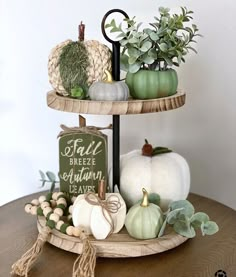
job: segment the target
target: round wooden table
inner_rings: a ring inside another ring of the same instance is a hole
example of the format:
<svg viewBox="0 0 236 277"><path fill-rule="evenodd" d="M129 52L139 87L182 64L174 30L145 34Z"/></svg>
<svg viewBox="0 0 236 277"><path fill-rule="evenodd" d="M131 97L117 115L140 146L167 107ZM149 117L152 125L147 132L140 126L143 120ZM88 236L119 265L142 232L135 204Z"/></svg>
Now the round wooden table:
<svg viewBox="0 0 236 277"><path fill-rule="evenodd" d="M226 271L227 277L232 277L236 276L236 211L233 210L217 202L198 195L190 194L189 199L196 209L196 211L205 211L219 226L220 230L216 235L202 237L200 233L194 238L187 241L183 244L174 249L162 253L149 256L134 258L97 258L97 262L95 276L99 277L154 277L159 276L166 277L170 276L177 277L197 277L226 276L214 273L220 270ZM22 254L32 246L37 236L36 217L24 213L24 204L39 196L42 192L19 199L1 207L0 212L0 277L5 277L10 276L11 266L14 262L20 258ZM50 276L65 277L71 276L73 264L78 255L64 251L46 243L43 252L31 270L29 276L38 277Z"/></svg>

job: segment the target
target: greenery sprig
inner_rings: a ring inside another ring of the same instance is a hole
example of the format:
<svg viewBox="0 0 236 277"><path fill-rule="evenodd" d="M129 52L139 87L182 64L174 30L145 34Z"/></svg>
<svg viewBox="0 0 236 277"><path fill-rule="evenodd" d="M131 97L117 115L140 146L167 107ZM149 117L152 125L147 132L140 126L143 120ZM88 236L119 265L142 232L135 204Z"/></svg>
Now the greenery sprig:
<svg viewBox="0 0 236 277"><path fill-rule="evenodd" d="M198 28L196 24L190 24L190 21L194 18L192 17L193 11L188 10L186 7L181 7L181 14L170 14L170 9L161 7L159 9L159 15L154 17L155 21L149 24L150 27L141 29L142 22L136 22L136 18L128 19L124 19L126 25L125 29L120 22L119 26L113 18L110 23L105 25L105 28L109 28L111 33L118 33L117 39L118 38L122 48L121 69L134 73L140 69L157 70L166 70L168 66L179 66L181 62L185 62L185 56L191 51L198 53L191 45L196 42L195 37L200 36Z"/></svg>
<svg viewBox="0 0 236 277"><path fill-rule="evenodd" d="M56 179L56 175L53 172L49 171L48 170L45 174L43 171L39 170L40 175L41 177L40 181L42 182L41 187L44 187L46 183L52 184L51 185L50 190L51 194L54 190L57 182L58 183L60 182Z"/></svg>
<svg viewBox="0 0 236 277"><path fill-rule="evenodd" d="M165 214L165 219L161 229L158 236L159 238L163 235L166 228L167 224L171 225L176 233L189 238L192 238L196 236L196 229L200 229L203 236L206 235L212 235L219 231L219 227L215 222L210 220L209 216L203 212L199 212L195 213L195 210L192 204L187 200L178 200L180 201L175 201L170 204L168 210Z"/></svg>

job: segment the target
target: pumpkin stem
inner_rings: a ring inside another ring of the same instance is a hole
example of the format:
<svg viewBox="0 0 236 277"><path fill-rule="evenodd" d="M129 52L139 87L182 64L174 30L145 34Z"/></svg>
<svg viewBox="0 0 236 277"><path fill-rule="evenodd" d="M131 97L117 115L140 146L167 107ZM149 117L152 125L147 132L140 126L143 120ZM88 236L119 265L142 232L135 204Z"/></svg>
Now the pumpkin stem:
<svg viewBox="0 0 236 277"><path fill-rule="evenodd" d="M98 196L101 200L105 200L106 198L106 184L104 178L104 176L100 181L99 179L98 186Z"/></svg>
<svg viewBox="0 0 236 277"><path fill-rule="evenodd" d="M149 206L148 195L148 194L145 188L142 189L143 195L142 203L139 205L143 207L148 207Z"/></svg>
<svg viewBox="0 0 236 277"><path fill-rule="evenodd" d="M113 79L111 74L106 68L105 71L104 71L106 75L105 82L110 83L114 82L113 81Z"/></svg>
<svg viewBox="0 0 236 277"><path fill-rule="evenodd" d="M79 39L78 37L79 41L84 41L84 36L85 28L85 24L83 24L82 20L80 24L78 27L79 35Z"/></svg>

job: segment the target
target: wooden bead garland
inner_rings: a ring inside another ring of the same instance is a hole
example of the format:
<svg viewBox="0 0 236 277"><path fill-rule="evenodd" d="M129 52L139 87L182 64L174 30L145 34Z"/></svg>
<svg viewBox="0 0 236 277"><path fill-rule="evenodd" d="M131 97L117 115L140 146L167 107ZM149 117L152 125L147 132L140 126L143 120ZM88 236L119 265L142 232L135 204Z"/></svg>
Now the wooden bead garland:
<svg viewBox="0 0 236 277"><path fill-rule="evenodd" d="M29 203L25 204L25 212L34 215L45 216L46 220L46 226L50 227L51 229L55 228L59 231L70 236L80 237L82 233L86 232L82 229L77 227L72 226L72 205L69 205L66 195L62 192L56 192L52 193L48 193L46 196L42 195L38 199L34 199ZM65 223L62 219L63 215L68 217ZM72 203L73 201L75 199L72 199Z"/></svg>

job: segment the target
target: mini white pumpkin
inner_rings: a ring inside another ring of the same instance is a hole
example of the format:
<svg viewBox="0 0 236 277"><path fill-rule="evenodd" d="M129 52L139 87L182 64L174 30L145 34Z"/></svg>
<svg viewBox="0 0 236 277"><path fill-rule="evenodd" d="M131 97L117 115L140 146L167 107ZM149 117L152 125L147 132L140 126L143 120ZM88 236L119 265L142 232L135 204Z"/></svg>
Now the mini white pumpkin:
<svg viewBox="0 0 236 277"><path fill-rule="evenodd" d="M81 227L85 229L88 234L92 234L97 239L105 239L111 231L111 227L109 223L106 219L107 217L109 220L109 216L104 217L103 212L107 215L107 211L105 210L102 211L102 206L93 205L87 202L84 194L80 194L82 195L78 195L73 205L72 214L72 219L74 227ZM114 227L113 233L117 233L121 230L124 225L126 214L126 205L123 199L119 193L106 193L106 200L109 196L109 201L117 201L117 197L119 200L121 205L117 212L118 213L110 213L112 221L113 221Z"/></svg>
<svg viewBox="0 0 236 277"><path fill-rule="evenodd" d="M161 154L151 157L142 155L141 150L135 150L121 156L120 165L120 192L129 208L142 198L142 189L144 186L149 193L158 193L161 199L160 206L163 210L167 209L170 202L188 198L187 197L190 189L190 172L188 164L182 156L174 152Z"/></svg>
<svg viewBox="0 0 236 277"><path fill-rule="evenodd" d="M109 71L105 70L106 77L106 81L99 81L95 82L89 87L88 94L91 100L106 101L123 101L128 100L129 93L129 89L125 82L119 81L113 81L111 75Z"/></svg>

